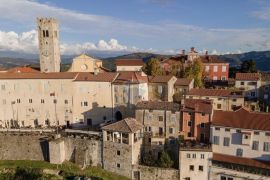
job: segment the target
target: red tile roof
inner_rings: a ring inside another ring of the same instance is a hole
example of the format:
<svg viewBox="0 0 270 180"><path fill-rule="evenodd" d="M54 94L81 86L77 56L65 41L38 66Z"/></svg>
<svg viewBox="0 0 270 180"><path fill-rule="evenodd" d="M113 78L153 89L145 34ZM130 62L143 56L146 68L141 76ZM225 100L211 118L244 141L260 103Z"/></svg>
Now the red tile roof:
<svg viewBox="0 0 270 180"><path fill-rule="evenodd" d="M107 125L103 127L102 126L102 130L106 130L118 132L130 133L135 132L142 129L143 127L144 126L135 119L133 118L127 118L125 119L124 119L120 121Z"/></svg>
<svg viewBox="0 0 270 180"><path fill-rule="evenodd" d="M231 164L237 164L247 166L259 168L265 169L269 169L270 171L270 162L267 162L254 159L239 157L228 155L216 153L213 153L213 161L223 162Z"/></svg>
<svg viewBox="0 0 270 180"><path fill-rule="evenodd" d="M104 82L111 82L115 80L118 74L119 73L111 72L104 72L96 74L96 75L92 73L86 72L82 73L78 73L78 77L77 75L74 81L92 81L99 82L97 81Z"/></svg>
<svg viewBox="0 0 270 180"><path fill-rule="evenodd" d="M230 64L227 62L219 59L215 56L205 55L201 56L200 57L200 58L202 62L202 63L206 64L211 63L225 63Z"/></svg>
<svg viewBox="0 0 270 180"><path fill-rule="evenodd" d="M236 73L236 78L235 78L236 80L253 81L257 81L261 79L261 74L259 73Z"/></svg>
<svg viewBox="0 0 270 180"><path fill-rule="evenodd" d="M60 72L44 73L38 72L32 73L28 72L30 73L0 73L0 79L74 79L78 73L70 72Z"/></svg>
<svg viewBox="0 0 270 180"><path fill-rule="evenodd" d="M189 86L192 81L192 79L184 78L177 78L177 80L174 85L175 86Z"/></svg>
<svg viewBox="0 0 270 180"><path fill-rule="evenodd" d="M270 114L268 113L250 112L243 108L238 109L240 110L232 111L224 111L216 110L214 111L212 125L215 126L229 127L247 129L255 130L270 131Z"/></svg>
<svg viewBox="0 0 270 180"><path fill-rule="evenodd" d="M29 73L40 72L30 67L13 67L15 68L8 69L7 72L10 73Z"/></svg>
<svg viewBox="0 0 270 180"><path fill-rule="evenodd" d="M171 75L166 75L168 76L164 75L159 75L155 76L149 76L149 82L152 83L167 83L175 76Z"/></svg>
<svg viewBox="0 0 270 180"><path fill-rule="evenodd" d="M115 65L118 66L143 66L144 64L143 60L141 59L118 59L117 61L116 59Z"/></svg>
<svg viewBox="0 0 270 180"><path fill-rule="evenodd" d="M194 88L190 90L187 94L187 95L204 96L214 96L225 97L238 96L242 97L243 96L243 92L241 91L237 91L226 89L200 89Z"/></svg>
<svg viewBox="0 0 270 180"><path fill-rule="evenodd" d="M115 83L129 83L133 84L146 83L148 82L148 79L146 75L142 75L142 72L124 71L123 72L119 72L119 75L114 82Z"/></svg>
<svg viewBox="0 0 270 180"><path fill-rule="evenodd" d="M191 110L197 112L202 112L210 114L212 113L212 102L209 100L193 99L185 99L184 101L184 105L182 106L182 110L185 111L189 111Z"/></svg>
<svg viewBox="0 0 270 180"><path fill-rule="evenodd" d="M164 110L179 111L180 109L180 104L171 102L163 101L140 101L142 102L138 102L136 106L136 109L143 109L160 110Z"/></svg>

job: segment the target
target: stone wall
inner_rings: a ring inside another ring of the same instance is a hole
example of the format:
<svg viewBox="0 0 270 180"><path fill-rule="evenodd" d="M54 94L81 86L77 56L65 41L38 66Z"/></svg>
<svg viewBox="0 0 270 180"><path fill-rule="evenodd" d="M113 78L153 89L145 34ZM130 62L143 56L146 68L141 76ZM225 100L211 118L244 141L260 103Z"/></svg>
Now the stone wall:
<svg viewBox="0 0 270 180"><path fill-rule="evenodd" d="M49 151L48 140L47 142L48 137L46 136L41 135L17 134L5 133L1 133L0 136L0 160L49 160Z"/></svg>
<svg viewBox="0 0 270 180"><path fill-rule="evenodd" d="M135 165L137 166L133 166L133 179L137 180L139 175L140 178L138 179L142 180L150 180L148 179L155 180L176 180L180 179L179 174L179 170L175 169L160 168L156 167L151 167L139 165Z"/></svg>

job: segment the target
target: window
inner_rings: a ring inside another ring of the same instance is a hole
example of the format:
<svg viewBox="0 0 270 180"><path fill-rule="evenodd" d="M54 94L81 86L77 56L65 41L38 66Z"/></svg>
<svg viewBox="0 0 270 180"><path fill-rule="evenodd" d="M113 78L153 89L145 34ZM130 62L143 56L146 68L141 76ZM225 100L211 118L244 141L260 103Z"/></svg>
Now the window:
<svg viewBox="0 0 270 180"><path fill-rule="evenodd" d="M173 134L174 130L174 128L169 128L169 133L172 134Z"/></svg>
<svg viewBox="0 0 270 180"><path fill-rule="evenodd" d="M203 171L203 166L199 165L199 171Z"/></svg>
<svg viewBox="0 0 270 180"><path fill-rule="evenodd" d="M237 100L238 99L233 99L233 102L236 102Z"/></svg>
<svg viewBox="0 0 270 180"><path fill-rule="evenodd" d="M266 131L265 136L270 136L270 133L268 131L267 133Z"/></svg>
<svg viewBox="0 0 270 180"><path fill-rule="evenodd" d="M257 131L256 132L255 130L254 135L259 135L261 133Z"/></svg>
<svg viewBox="0 0 270 180"><path fill-rule="evenodd" d="M120 155L120 151L118 149L117 151L117 155Z"/></svg>
<svg viewBox="0 0 270 180"><path fill-rule="evenodd" d="M163 121L163 116L159 116L159 121Z"/></svg>
<svg viewBox="0 0 270 180"><path fill-rule="evenodd" d="M228 137L224 137L223 146L229 146L230 142L230 138Z"/></svg>
<svg viewBox="0 0 270 180"><path fill-rule="evenodd" d="M225 128L226 133L227 132L230 132L230 129L229 128Z"/></svg>
<svg viewBox="0 0 270 180"><path fill-rule="evenodd" d="M103 116L103 120L106 120L107 119L106 116Z"/></svg>
<svg viewBox="0 0 270 180"><path fill-rule="evenodd" d="M188 137L192 137L192 133L190 131L188 134Z"/></svg>
<svg viewBox="0 0 270 180"><path fill-rule="evenodd" d="M161 94L162 94L163 90L163 88L160 84L158 87L158 93Z"/></svg>
<svg viewBox="0 0 270 180"><path fill-rule="evenodd" d="M120 168L120 164L118 162L117 164L117 168Z"/></svg>
<svg viewBox="0 0 270 180"><path fill-rule="evenodd" d="M258 150L259 146L259 141L253 141L252 146L252 150Z"/></svg>
<svg viewBox="0 0 270 180"><path fill-rule="evenodd" d="M41 103L44 104L45 103L44 99L41 99Z"/></svg>
<svg viewBox="0 0 270 180"><path fill-rule="evenodd" d="M45 30L43 30L43 37L47 36L46 35Z"/></svg>
<svg viewBox="0 0 270 180"><path fill-rule="evenodd" d="M1 90L5 90L5 85L1 85Z"/></svg>
<svg viewBox="0 0 270 180"><path fill-rule="evenodd" d="M49 37L49 32L50 31L46 30L46 37Z"/></svg>
<svg viewBox="0 0 270 180"><path fill-rule="evenodd" d="M192 157L194 160L196 158L196 154L193 154Z"/></svg>
<svg viewBox="0 0 270 180"><path fill-rule="evenodd" d="M188 121L188 126L192 127L190 126L192 126L192 121Z"/></svg>
<svg viewBox="0 0 270 180"><path fill-rule="evenodd" d="M192 114L192 112L189 112L190 117Z"/></svg>
<svg viewBox="0 0 270 180"><path fill-rule="evenodd" d="M263 150L266 152L270 152L270 142L264 142L264 145Z"/></svg>
<svg viewBox="0 0 270 180"><path fill-rule="evenodd" d="M222 81L226 81L226 77L224 76L222 76L221 79Z"/></svg>
<svg viewBox="0 0 270 180"><path fill-rule="evenodd" d="M84 101L83 104L84 106L88 106L88 102L86 101Z"/></svg>
<svg viewBox="0 0 270 180"><path fill-rule="evenodd" d="M150 133L152 131L150 125L148 130L149 130Z"/></svg>
<svg viewBox="0 0 270 180"><path fill-rule="evenodd" d="M49 120L47 120L49 119L45 120L45 125L47 125L48 127L49 123Z"/></svg>
<svg viewBox="0 0 270 180"><path fill-rule="evenodd" d="M213 80L215 81L218 80L217 76L213 76Z"/></svg>
<svg viewBox="0 0 270 180"><path fill-rule="evenodd" d="M187 154L187 158L190 158L191 157L190 154Z"/></svg>
<svg viewBox="0 0 270 180"><path fill-rule="evenodd" d="M201 154L201 159L204 159L204 154Z"/></svg>
<svg viewBox="0 0 270 180"><path fill-rule="evenodd" d="M221 109L221 104L217 104L217 109Z"/></svg>
<svg viewBox="0 0 270 180"><path fill-rule="evenodd" d="M220 178L220 180L233 180L233 178L231 177L229 177L221 175Z"/></svg>
<svg viewBox="0 0 270 180"><path fill-rule="evenodd" d="M56 104L57 102L56 98L55 100L54 98L53 103Z"/></svg>
<svg viewBox="0 0 270 180"><path fill-rule="evenodd" d="M67 104L68 104L68 100L64 100L64 103Z"/></svg>
<svg viewBox="0 0 270 180"><path fill-rule="evenodd" d="M219 127L215 127L215 130L218 131L221 129Z"/></svg>
<svg viewBox="0 0 270 180"><path fill-rule="evenodd" d="M205 113L201 113L202 116L205 116Z"/></svg>
<svg viewBox="0 0 270 180"><path fill-rule="evenodd" d="M218 71L218 66L214 66L214 67L213 71L216 72Z"/></svg>
<svg viewBox="0 0 270 180"><path fill-rule="evenodd" d="M190 165L189 168L190 171L194 171L194 165Z"/></svg>
<svg viewBox="0 0 270 180"><path fill-rule="evenodd" d="M237 133L241 133L241 130L239 129L236 130Z"/></svg>
<svg viewBox="0 0 270 180"><path fill-rule="evenodd" d="M243 155L243 149L239 148L236 150L236 156L242 157Z"/></svg>
<svg viewBox="0 0 270 180"><path fill-rule="evenodd" d="M20 99L17 99L17 103L20 103L21 102Z"/></svg>
<svg viewBox="0 0 270 180"><path fill-rule="evenodd" d="M213 144L219 145L219 136L214 136L213 139Z"/></svg>
<svg viewBox="0 0 270 180"><path fill-rule="evenodd" d="M227 70L226 66L222 66L222 72L226 72L226 68Z"/></svg>
<svg viewBox="0 0 270 180"><path fill-rule="evenodd" d="M32 99L29 99L29 103L32 103Z"/></svg>
<svg viewBox="0 0 270 180"><path fill-rule="evenodd" d="M250 92L251 96L255 97L254 96L256 95L255 92L251 92L251 94Z"/></svg>
<svg viewBox="0 0 270 180"><path fill-rule="evenodd" d="M210 66L205 66L205 71L208 72L210 68L208 67Z"/></svg>
<svg viewBox="0 0 270 180"><path fill-rule="evenodd" d="M240 85L243 85L246 84L242 81L241 83L240 81Z"/></svg>
<svg viewBox="0 0 270 180"><path fill-rule="evenodd" d="M201 128L205 128L205 123L201 123L200 127L201 125Z"/></svg>

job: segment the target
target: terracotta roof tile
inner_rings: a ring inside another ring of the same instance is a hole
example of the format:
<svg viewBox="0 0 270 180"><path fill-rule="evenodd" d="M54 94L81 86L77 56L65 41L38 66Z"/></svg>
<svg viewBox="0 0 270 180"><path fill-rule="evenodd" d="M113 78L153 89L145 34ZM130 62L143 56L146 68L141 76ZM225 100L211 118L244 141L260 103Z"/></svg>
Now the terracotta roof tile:
<svg viewBox="0 0 270 180"><path fill-rule="evenodd" d="M183 111L187 111L191 110L197 112L202 112L210 114L212 113L212 102L209 100L193 99L185 99L184 101L184 105L182 106L183 110L182 108Z"/></svg>
<svg viewBox="0 0 270 180"><path fill-rule="evenodd" d="M122 71L124 72L119 72L118 71L119 75L114 82L115 83L128 83L132 84L147 83L148 81L148 79L146 75L142 75L142 72L128 71Z"/></svg>
<svg viewBox="0 0 270 180"><path fill-rule="evenodd" d="M102 126L102 130L106 130L119 132L130 133L135 132L142 129L143 127L144 126L135 119L133 118L127 118L125 119L124 119L120 121L107 125L103 127Z"/></svg>
<svg viewBox="0 0 270 180"><path fill-rule="evenodd" d="M213 161L223 162L231 164L237 164L247 166L259 168L265 169L269 169L270 171L270 162L267 162L254 159L247 158L241 157L239 157L228 155L216 153L213 153Z"/></svg>
<svg viewBox="0 0 270 180"><path fill-rule="evenodd" d="M234 79L238 80L242 80L253 81L257 81L261 79L261 74L259 73L236 73L236 78Z"/></svg>
<svg viewBox="0 0 270 180"><path fill-rule="evenodd" d="M141 59L119 59L115 61L115 65L118 66L143 66L144 64L143 60Z"/></svg>
<svg viewBox="0 0 270 180"><path fill-rule="evenodd" d="M84 73L78 73L78 75L75 79L74 81L95 81L106 82L110 82L114 81L118 74L119 73L111 72L104 72L96 74L96 75L92 73L86 72L82 72Z"/></svg>
<svg viewBox="0 0 270 180"><path fill-rule="evenodd" d="M227 62L219 59L215 56L207 55L202 55L204 56L200 56L200 58L203 64L204 62L204 64L211 63L225 63L230 64Z"/></svg>
<svg viewBox="0 0 270 180"><path fill-rule="evenodd" d="M33 73L0 73L0 79L74 79L78 73L70 72L58 72L46 73L37 72Z"/></svg>
<svg viewBox="0 0 270 180"><path fill-rule="evenodd" d="M164 75L159 75L155 76L149 76L149 82L152 83L167 83L175 76L171 75L166 75L168 76Z"/></svg>
<svg viewBox="0 0 270 180"><path fill-rule="evenodd" d="M192 79L184 78L177 78L177 80L174 85L177 86L189 86L192 81Z"/></svg>
<svg viewBox="0 0 270 180"><path fill-rule="evenodd" d="M200 89L194 88L190 90L187 94L187 95L204 96L211 96L228 97L235 97L233 96L241 97L243 96L243 92L241 91L237 91L226 89Z"/></svg>
<svg viewBox="0 0 270 180"><path fill-rule="evenodd" d="M15 68L8 69L7 72L10 73L29 73L40 72L30 67L13 67Z"/></svg>
<svg viewBox="0 0 270 180"><path fill-rule="evenodd" d="M136 106L136 109L140 109L157 110L165 110L176 111L180 111L180 104L171 102L164 101L160 102L162 101L141 101L143 102L138 102Z"/></svg>
<svg viewBox="0 0 270 180"><path fill-rule="evenodd" d="M235 111L222 111L216 110L214 111L212 125L215 126L231 127L235 128L250 129L255 130L270 131L270 114L268 113L250 112L243 108L241 108Z"/></svg>

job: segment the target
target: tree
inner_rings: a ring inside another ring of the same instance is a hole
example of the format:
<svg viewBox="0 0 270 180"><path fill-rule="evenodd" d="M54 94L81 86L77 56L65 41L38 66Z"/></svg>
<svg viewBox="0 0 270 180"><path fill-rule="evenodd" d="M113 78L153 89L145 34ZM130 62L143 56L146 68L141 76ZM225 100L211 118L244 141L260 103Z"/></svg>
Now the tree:
<svg viewBox="0 0 270 180"><path fill-rule="evenodd" d="M254 60L246 60L242 62L241 67L241 72L246 73L253 73L257 72L256 63Z"/></svg>
<svg viewBox="0 0 270 180"><path fill-rule="evenodd" d="M172 167L172 166L174 163L171 159L167 152L163 151L161 154L160 158L158 162L158 165L161 167L168 168Z"/></svg>
<svg viewBox="0 0 270 180"><path fill-rule="evenodd" d="M153 75L151 76L158 75L162 75L162 71L159 61L155 58L151 58L145 65L143 68L143 71L148 75Z"/></svg>
<svg viewBox="0 0 270 180"><path fill-rule="evenodd" d="M187 68L185 70L185 77L187 78L194 79L194 86L197 87L203 87L203 81L202 83L203 73L203 65L200 59L199 58L194 61L194 62L189 64Z"/></svg>

